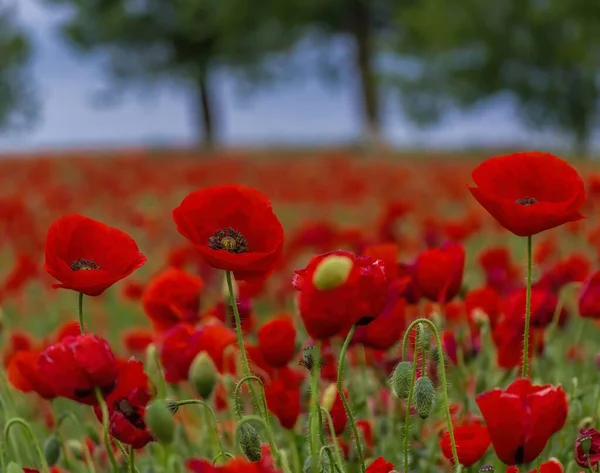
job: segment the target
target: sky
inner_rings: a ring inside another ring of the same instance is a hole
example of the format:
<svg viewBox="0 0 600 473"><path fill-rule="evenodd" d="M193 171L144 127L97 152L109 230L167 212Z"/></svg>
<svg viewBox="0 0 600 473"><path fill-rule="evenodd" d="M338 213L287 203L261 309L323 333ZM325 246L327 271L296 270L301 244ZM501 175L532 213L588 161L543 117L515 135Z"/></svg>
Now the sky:
<svg viewBox="0 0 600 473"><path fill-rule="evenodd" d="M95 98L106 82L100 58L83 57L72 50L55 34L63 11L40 5L41 0L0 0L16 3L21 23L26 26L33 37L35 52L33 72L42 106L39 125L31 131L0 137L0 152L24 151L71 148L102 148L149 145L153 146L184 145L193 142L195 134L190 97L182 90L167 84L142 97L134 92L126 93L116 105L98 107ZM248 97L241 97L231 77L222 73L214 78L220 110L221 140L225 145L240 146L334 144L349 142L360 136L361 123L354 99L354 84L348 79L336 87L327 86L315 78L289 84L276 85ZM521 146L538 149L549 140L561 145L554 135L533 132L522 125L508 99L499 99L469 112L449 111L441 122L424 130L417 129L402 116L393 98L385 96L384 105L385 138L393 145L406 148L462 148L472 146Z"/></svg>

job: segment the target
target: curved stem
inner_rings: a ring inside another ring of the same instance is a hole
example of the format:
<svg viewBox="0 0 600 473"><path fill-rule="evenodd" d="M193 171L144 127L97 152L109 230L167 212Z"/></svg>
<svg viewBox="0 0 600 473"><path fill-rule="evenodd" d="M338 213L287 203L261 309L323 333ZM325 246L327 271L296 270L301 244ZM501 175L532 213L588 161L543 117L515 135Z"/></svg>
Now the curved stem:
<svg viewBox="0 0 600 473"><path fill-rule="evenodd" d="M112 468L115 473L119 473L119 468L115 458L110 439L109 434L109 414L107 405L102 394L100 390L96 386L95 390L96 396L100 406L102 414L102 420L105 446L110 463Z"/></svg>
<svg viewBox="0 0 600 473"><path fill-rule="evenodd" d="M352 412L343 391L343 370L346 354L348 347L356 329L356 325L353 325L350 330L345 340L340 353L338 368L337 385L339 394L343 404L354 436L360 470L363 473L366 471L362 446L357 426Z"/></svg>
<svg viewBox="0 0 600 473"><path fill-rule="evenodd" d="M9 434L12 427L13 426L18 424L23 428L31 444L35 450L40 460L42 467L42 471L45 473L49 473L49 467L44 455L40 447L39 443L33 433L28 423L22 418L17 417L9 420L6 424L4 430L4 443L8 445L9 439Z"/></svg>
<svg viewBox="0 0 600 473"><path fill-rule="evenodd" d="M413 358L411 383L407 400L405 415L403 447L404 457L404 466L405 472L409 473L409 457L408 459L409 444L410 411L414 392L414 387L416 379L418 350L419 348L419 333L418 329L415 333L415 342Z"/></svg>
<svg viewBox="0 0 600 473"><path fill-rule="evenodd" d="M331 451L331 447L327 445L321 447L319 454L319 458L322 457L323 453L326 452L329 456L329 457L331 464L331 471L335 472L335 470L336 470L341 473L345 473L343 471L334 460Z"/></svg>
<svg viewBox="0 0 600 473"><path fill-rule="evenodd" d="M523 354L523 358L521 376L524 378L529 376L529 337L530 329L531 307L532 265L532 237L528 235L527 240L527 278L526 301L525 326L524 331Z"/></svg>
<svg viewBox="0 0 600 473"><path fill-rule="evenodd" d="M433 333L436 341L436 348L438 352L440 375L440 380L442 388L444 402L444 406L450 441L451 443L453 459L455 468L459 468L460 466L456 447L456 443L449 404L447 377L446 378L445 361L442 343L437 328L433 322L425 318L419 318L412 322L408 328L403 341L403 357L405 357L407 347L406 344L410 331L418 324L422 323L427 325Z"/></svg>
<svg viewBox="0 0 600 473"><path fill-rule="evenodd" d="M339 464L340 468L344 469L343 468L343 461L340 453L339 446L336 441L335 429L333 423L333 421L330 414L327 410L320 406L321 415L325 416L333 443L333 448L335 452L336 459Z"/></svg>
<svg viewBox="0 0 600 473"><path fill-rule="evenodd" d="M192 399L192 400L177 401L177 406L182 406L195 404L204 407L205 411L209 416L211 418L214 435L216 437L219 450L219 455L223 456L223 457L227 455L225 451L224 447L220 433L218 429L218 422L214 411L211 406L204 401L200 400L196 400Z"/></svg>
<svg viewBox="0 0 600 473"><path fill-rule="evenodd" d="M314 348L313 359L314 360L311 369L310 398L309 429L309 446L311 455L312 473L318 473L319 469L318 461L319 459L317 450L318 446L318 429L321 427L315 423L315 417L319 417L316 409L320 409L318 395L320 370L321 348L320 341L317 341Z"/></svg>
<svg viewBox="0 0 600 473"><path fill-rule="evenodd" d="M229 453L219 453L214 457L212 461L212 465L214 466L219 459L222 458L235 459L235 456Z"/></svg>
<svg viewBox="0 0 600 473"><path fill-rule="evenodd" d="M266 402L266 398L264 390L264 385L262 381L259 377L252 375L247 375L240 380L236 385L234 392L234 398L235 400L234 405L235 413L238 418L242 417L241 405L239 391L244 383L248 383L251 388L252 384L252 380L258 383L260 387L261 391L261 402L258 406L259 410L259 414L264 417L268 417L268 410ZM264 410L261 414L260 409Z"/></svg>
<svg viewBox="0 0 600 473"><path fill-rule="evenodd" d="M84 321L83 310L83 298L84 294L80 292L78 295L78 314L80 330L81 334L84 335L85 333Z"/></svg>

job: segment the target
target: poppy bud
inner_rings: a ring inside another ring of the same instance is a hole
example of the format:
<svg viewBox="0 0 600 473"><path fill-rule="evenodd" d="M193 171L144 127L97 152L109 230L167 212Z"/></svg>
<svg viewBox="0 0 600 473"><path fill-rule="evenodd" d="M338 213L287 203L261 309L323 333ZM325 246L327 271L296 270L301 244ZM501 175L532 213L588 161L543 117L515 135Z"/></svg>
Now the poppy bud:
<svg viewBox="0 0 600 473"><path fill-rule="evenodd" d="M84 460L84 447L81 441L74 439L70 439L65 443L68 449L74 457L80 461Z"/></svg>
<svg viewBox="0 0 600 473"><path fill-rule="evenodd" d="M494 465L486 464L482 466L481 466L478 471L480 473L494 473L495 471Z"/></svg>
<svg viewBox="0 0 600 473"><path fill-rule="evenodd" d="M163 444L171 444L174 438L175 426L173 416L164 400L157 400L150 404L146 409L145 417L146 423L153 437Z"/></svg>
<svg viewBox="0 0 600 473"><path fill-rule="evenodd" d="M256 429L247 423L244 423L239 430L239 443L242 450L247 459L251 462L256 462L260 461L262 457L259 434Z"/></svg>
<svg viewBox="0 0 600 473"><path fill-rule="evenodd" d="M11 462L12 463L9 463L6 471L8 472L6 473L23 473L24 470L16 463L15 462Z"/></svg>
<svg viewBox="0 0 600 473"><path fill-rule="evenodd" d="M61 446L59 441L57 437L53 435L46 440L43 445L43 454L47 462L50 467L54 466L59 461L61 450Z"/></svg>
<svg viewBox="0 0 600 473"><path fill-rule="evenodd" d="M96 445L100 445L101 441L97 430L96 427L91 424L86 424L85 426L85 430L89 439Z"/></svg>
<svg viewBox="0 0 600 473"><path fill-rule="evenodd" d="M199 396L204 399L209 398L216 386L218 374L217 369L211 357L206 351L201 351L194 359L190 366L188 373L188 378L190 382Z"/></svg>
<svg viewBox="0 0 600 473"><path fill-rule="evenodd" d="M338 395L338 391L336 385L332 383L327 386L323 393L321 402L321 406L328 411L332 411L331 410Z"/></svg>
<svg viewBox="0 0 600 473"><path fill-rule="evenodd" d="M390 384L393 392L399 399L408 399L412 381L412 372L413 366L411 362L407 361L403 361L398 363L395 368L390 380Z"/></svg>
<svg viewBox="0 0 600 473"><path fill-rule="evenodd" d="M414 388L416 410L418 414L422 419L426 419L431 413L434 407L436 394L434 385L430 378L422 375L416 382Z"/></svg>
<svg viewBox="0 0 600 473"><path fill-rule="evenodd" d="M351 258L346 256L334 255L330 255L323 259L316 268L312 280L314 286L319 290L323 291L333 289L342 285L347 281L354 264Z"/></svg>

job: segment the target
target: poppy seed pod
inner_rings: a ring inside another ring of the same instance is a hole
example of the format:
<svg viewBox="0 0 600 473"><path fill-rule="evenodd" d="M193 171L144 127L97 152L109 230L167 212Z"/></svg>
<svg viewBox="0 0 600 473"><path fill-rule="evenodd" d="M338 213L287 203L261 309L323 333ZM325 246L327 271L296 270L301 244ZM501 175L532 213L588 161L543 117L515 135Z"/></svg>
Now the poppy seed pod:
<svg viewBox="0 0 600 473"><path fill-rule="evenodd" d="M175 423L172 414L167 405L163 400L157 400L148 406L146 410L145 417L146 423L153 437L163 444L169 444L173 442L175 431Z"/></svg>
<svg viewBox="0 0 600 473"><path fill-rule="evenodd" d="M411 362L407 361L403 361L398 363L395 368L390 380L390 385L395 396L401 399L408 399L412 381L412 372L413 366Z"/></svg>
<svg viewBox="0 0 600 473"><path fill-rule="evenodd" d="M206 351L201 351L194 359L190 367L188 374L188 378L197 393L201 398L206 399L210 397L216 385L218 378L218 371L212 359Z"/></svg>
<svg viewBox="0 0 600 473"><path fill-rule="evenodd" d="M260 437L256 429L247 423L244 423L239 430L239 443L242 450L247 459L252 462L256 462L260 461L262 457Z"/></svg>
<svg viewBox="0 0 600 473"><path fill-rule="evenodd" d="M436 394L434 385L430 378L423 376L417 380L414 387L415 399L415 405L417 413L422 419L426 419L431 413L434 407Z"/></svg>
<svg viewBox="0 0 600 473"><path fill-rule="evenodd" d="M312 281L314 285L318 290L323 291L333 289L342 285L347 281L353 267L354 263L351 258L341 255L332 254L323 259L316 268L313 275Z"/></svg>
<svg viewBox="0 0 600 473"><path fill-rule="evenodd" d="M46 440L43 445L43 454L49 466L51 467L57 464L60 458L61 448L60 442L57 437L53 435Z"/></svg>

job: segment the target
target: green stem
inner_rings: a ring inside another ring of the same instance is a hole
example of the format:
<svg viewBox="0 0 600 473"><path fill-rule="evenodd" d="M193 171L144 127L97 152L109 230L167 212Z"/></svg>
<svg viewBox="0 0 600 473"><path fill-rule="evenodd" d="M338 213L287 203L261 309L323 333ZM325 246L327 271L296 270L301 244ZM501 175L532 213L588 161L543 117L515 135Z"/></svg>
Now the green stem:
<svg viewBox="0 0 600 473"><path fill-rule="evenodd" d="M317 341L313 350L313 361L311 370L310 399L309 428L309 443L311 455L311 461L313 473L318 473L319 469L318 463L318 429L321 427L314 422L318 419L317 409L320 409L319 405L318 392L320 371L321 349L320 341Z"/></svg>
<svg viewBox="0 0 600 473"><path fill-rule="evenodd" d="M103 395L97 386L95 389L95 393L101 409L102 415L102 421L104 437L105 448L106 448L108 457L112 468L115 473L119 473L119 468L115 457L113 452L109 434L109 414L107 405L104 399Z"/></svg>
<svg viewBox="0 0 600 473"><path fill-rule="evenodd" d="M339 360L337 382L338 391L346 412L354 436L359 466L362 473L366 473L363 450L357 426L352 412L343 391L343 370L346 354L348 347L356 329L356 325L353 325L350 330L341 349Z"/></svg>
<svg viewBox="0 0 600 473"><path fill-rule="evenodd" d="M532 237L528 235L527 240L527 277L526 300L525 326L524 331L523 354L523 358L521 375L524 379L529 376L529 337L530 329L531 307L532 265Z"/></svg>
<svg viewBox="0 0 600 473"><path fill-rule="evenodd" d="M40 447L39 443L33 433L28 423L22 418L17 417L9 420L6 424L4 430L4 440L5 444L8 444L10 438L9 434L11 429L13 425L20 425L24 430L30 442L37 454L40 460L42 467L43 473L49 473L49 467L44 455Z"/></svg>
<svg viewBox="0 0 600 473"><path fill-rule="evenodd" d="M79 292L78 297L78 315L79 321L80 331L82 335L85 335L84 319L83 312L83 298L84 294Z"/></svg>
<svg viewBox="0 0 600 473"><path fill-rule="evenodd" d="M433 333L436 341L436 348L438 352L440 375L440 379L443 395L445 412L449 436L451 444L454 464L456 469L460 467L460 463L458 457L454 432L449 404L448 386L445 368L445 360L442 343L437 328L433 322L428 319L421 318L412 322L406 332L403 341L403 358L406 358L407 343L408 337L410 333L416 325L422 323L427 325Z"/></svg>
<svg viewBox="0 0 600 473"><path fill-rule="evenodd" d="M298 451L296 440L296 433L292 430L286 430L287 435L289 438L290 445L290 449L292 456L292 461L293 469L294 473L299 473L302 471L302 467Z"/></svg>
<svg viewBox="0 0 600 473"><path fill-rule="evenodd" d="M200 400L195 400L193 399L191 400L178 401L177 404L179 407L187 405L199 405L203 407L211 420L213 432L216 439L219 450L219 455L224 457L227 455L225 451L223 443L218 428L218 422L214 411L211 406L204 401Z"/></svg>
<svg viewBox="0 0 600 473"><path fill-rule="evenodd" d="M406 473L409 473L409 460L408 456L409 448L409 438L410 416L410 411L414 393L414 386L416 381L417 361L419 342L419 331L417 330L415 334L415 341L413 357L411 381L406 407L405 415L403 447L404 457L404 468ZM403 359L406 359L406 354L404 352Z"/></svg>
<svg viewBox="0 0 600 473"><path fill-rule="evenodd" d="M339 446L336 441L335 429L334 426L333 421L329 412L321 406L320 410L322 416L325 416L333 443L333 448L335 452L336 459L339 464L340 469L343 471L343 461L340 453Z"/></svg>
<svg viewBox="0 0 600 473"><path fill-rule="evenodd" d="M129 452L128 465L128 469L129 473L135 473L135 451L133 447L134 446L131 446Z"/></svg>

